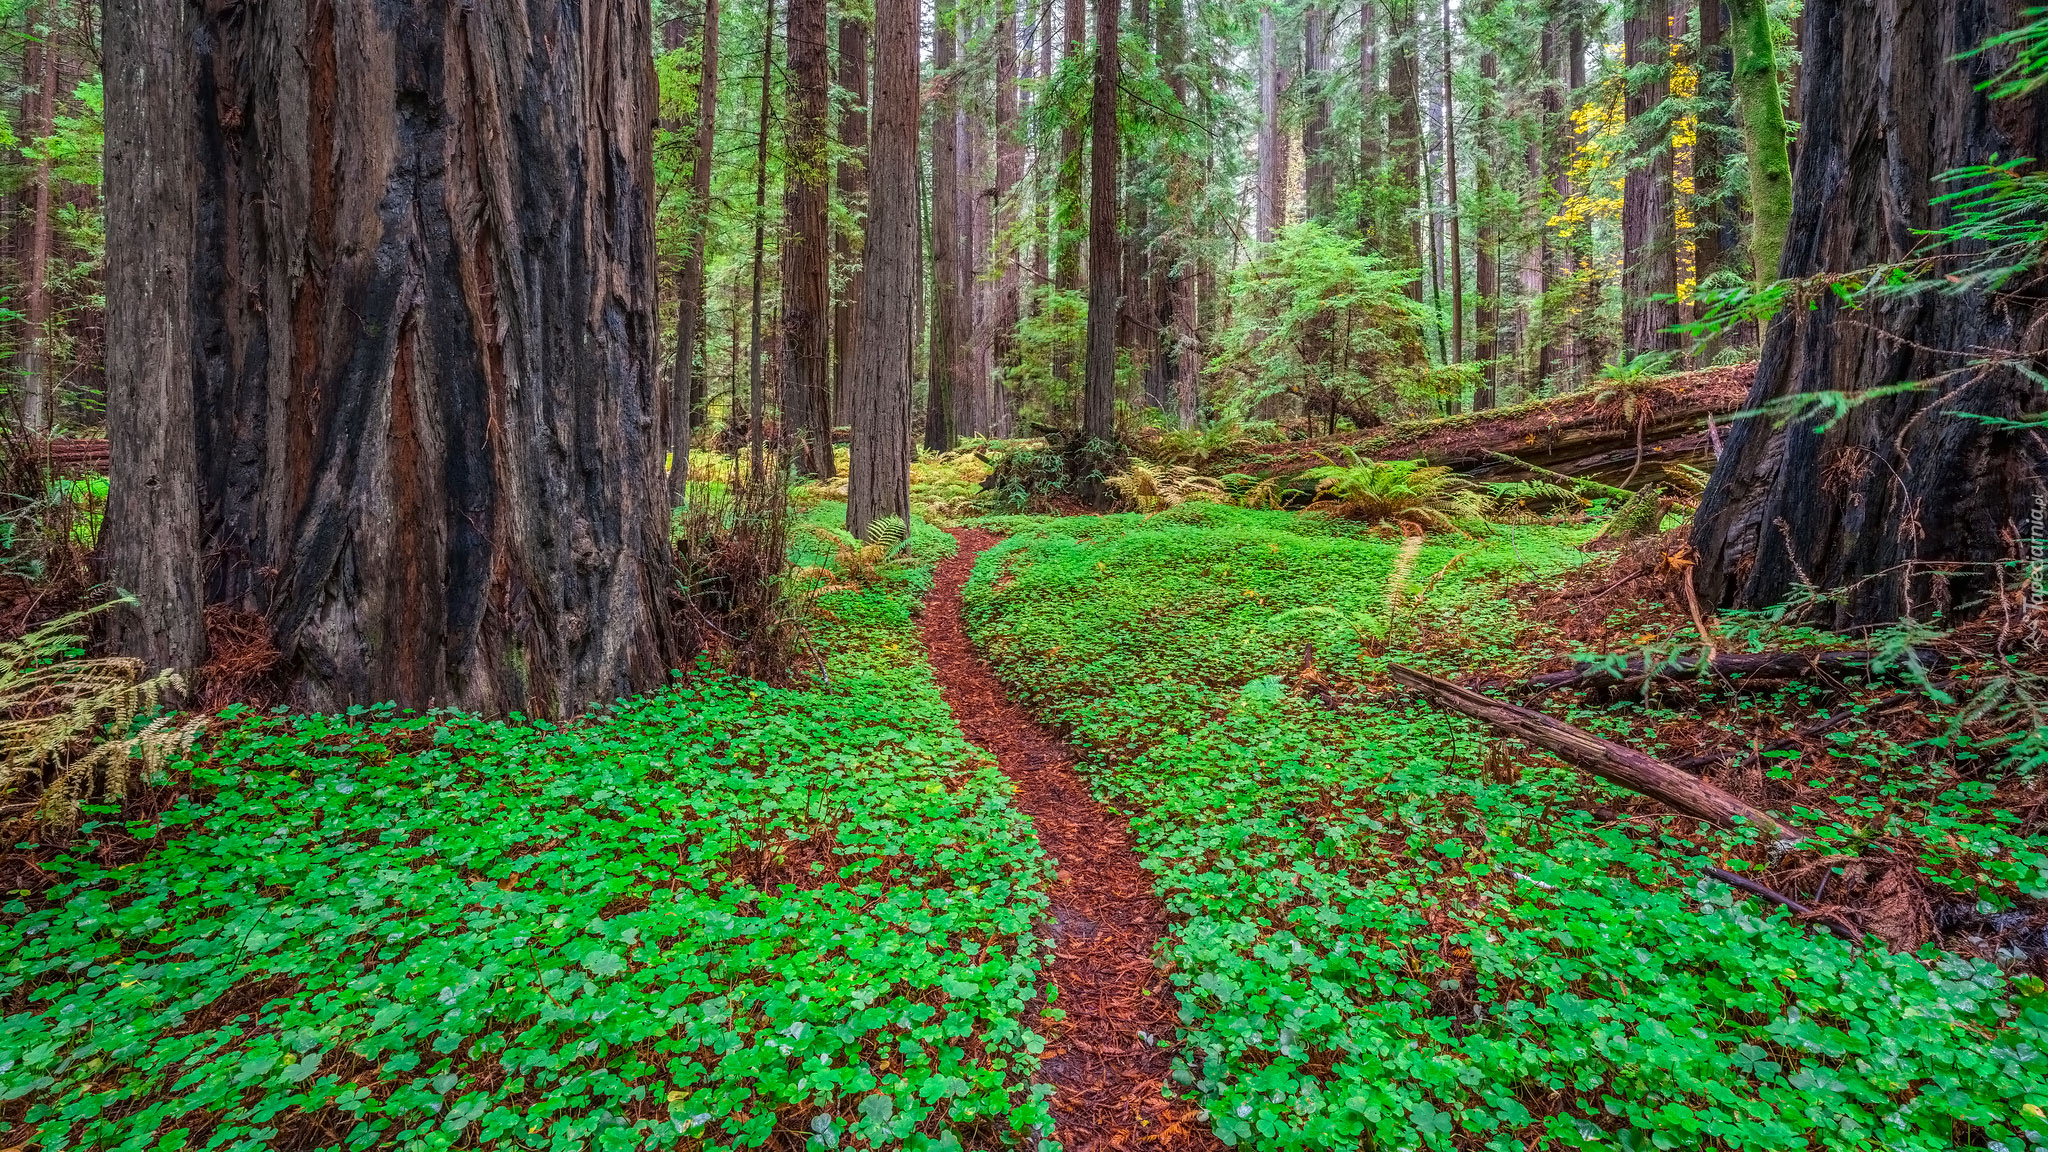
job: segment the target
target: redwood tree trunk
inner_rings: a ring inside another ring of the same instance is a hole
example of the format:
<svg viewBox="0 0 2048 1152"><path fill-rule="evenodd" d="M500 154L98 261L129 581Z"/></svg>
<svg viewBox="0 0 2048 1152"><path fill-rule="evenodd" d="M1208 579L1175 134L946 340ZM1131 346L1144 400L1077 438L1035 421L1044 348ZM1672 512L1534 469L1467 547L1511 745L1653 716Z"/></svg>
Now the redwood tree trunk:
<svg viewBox="0 0 2048 1152"><path fill-rule="evenodd" d="M139 601L108 613L108 638L114 650L139 658L152 668L194 669L204 660L203 602L200 584L198 474L193 423L191 276L194 249L193 120L189 104L163 100L163 93L192 91L193 55L186 0L128 0L109 4L104 29L107 353L107 417L111 454L108 503L102 536L105 576Z"/></svg>
<svg viewBox="0 0 2048 1152"><path fill-rule="evenodd" d="M1096 7L1096 40L1092 103L1089 244L1089 281L1082 428L1086 437L1106 441L1115 439L1116 360L1116 327L1121 287L1118 227L1118 181L1119 159L1118 90L1120 79L1119 46L1121 5L1115 0L1098 0Z"/></svg>
<svg viewBox="0 0 2048 1152"><path fill-rule="evenodd" d="M838 26L838 86L848 93L837 136L844 150L837 171L837 188L842 206L851 214L865 209L865 153L868 142L868 26L857 17L841 16ZM848 381L857 353L859 325L858 309L863 277L859 227L850 223L840 229L835 244L835 257L843 271L841 292L834 309L832 396L822 421L829 435L843 413ZM824 476L832 476L837 468L830 451L822 463Z"/></svg>
<svg viewBox="0 0 2048 1152"><path fill-rule="evenodd" d="M669 447L673 462L669 476L669 502L680 504L688 481L688 455L694 430L706 422L708 369L700 372L696 362L704 340L705 246L709 220L709 197L713 163L718 82L719 0L704 0L696 133L692 166L690 218L692 226L678 292L676 351L670 396L672 440Z"/></svg>
<svg viewBox="0 0 2048 1152"><path fill-rule="evenodd" d="M930 123L932 180L930 212L931 224L932 280L924 446L931 451L949 451L957 442L956 418L961 405L964 316L963 281L960 271L963 224L959 211L959 133L953 84L955 6L947 0L939 0L934 18L932 57L935 93Z"/></svg>
<svg viewBox="0 0 2048 1152"><path fill-rule="evenodd" d="M1003 0L996 24L996 64L994 120L996 163L993 259L999 268L993 303L991 341L992 380L988 431L1005 436L1009 430L1007 390L1002 375L1014 367L1015 331L1021 316L1018 237L1024 152L1020 127L1018 81L1019 61L1017 38L1021 0Z"/></svg>
<svg viewBox="0 0 2048 1152"><path fill-rule="evenodd" d="M1313 220L1324 220L1332 208L1335 196L1335 171L1328 140L1331 121L1331 103L1328 90L1329 53L1328 48L1329 21L1324 8L1312 7L1305 12L1303 70L1308 86L1309 111L1303 129L1307 217Z"/></svg>
<svg viewBox="0 0 2048 1152"><path fill-rule="evenodd" d="M159 421L165 462L192 452L199 462L196 533L139 519L145 500L116 511L111 556L205 542L204 604L265 615L296 705L321 710L377 701L558 714L660 685L676 654L663 610L669 587L668 512L659 476L650 137L655 104L646 0L548 0L514 8L428 0L398 9L364 0L299 1L248 7L190 6L194 27L174 43L192 59L151 80L149 119L139 146L147 150L192 130L191 188L162 187L160 204L116 197L112 229L128 243L152 229L173 253L191 250L186 317L163 319L172 277L163 256L138 248L158 283L116 305L123 318L142 312L151 349L124 323L115 330L121 364L160 355L193 408L151 374L137 398L163 407L117 418L117 456L150 456L130 421ZM126 25L110 70L132 80L160 59L158 0L146 0L145 26Z"/></svg>
<svg viewBox="0 0 2048 1152"><path fill-rule="evenodd" d="M1422 134L1416 0L1388 0L1394 41L1390 55L1388 85L1393 104L1388 124L1389 151L1392 158L1388 195L1394 206L1384 248L1397 266L1419 267L1422 256L1420 217L1416 215L1422 187ZM1424 296L1420 275L1409 286L1409 296L1419 302Z"/></svg>
<svg viewBox="0 0 2048 1152"><path fill-rule="evenodd" d="M785 168L785 233L782 245L782 331L785 352L781 402L787 442L801 469L822 476L831 472L829 353L831 318L826 142L830 78L828 61L826 0L790 0L785 35L789 89L785 112L788 158Z"/></svg>
<svg viewBox="0 0 2048 1152"><path fill-rule="evenodd" d="M2039 434L1968 420L1958 413L2013 418L2043 409L2042 391L2011 368L1978 363L1992 352L2029 356L2039 371L2048 288L2037 275L1998 294L1935 292L1879 299L1852 313L1831 293L1819 293L1813 308L1789 307L1770 326L1749 406L1823 389L1857 392L1907 381L1929 381L1929 387L1858 405L1825 433L1810 416L1775 429L1768 420L1747 419L1732 430L1693 529L1700 592L1712 602L1752 607L1777 603L1802 581L1842 592L1830 625L1847 627L1965 609L2014 578L1997 579L1997 562L2025 557L2048 467ZM1927 250L1922 231L1949 223L1951 214L1929 202L1955 186L1936 181L1942 171L1999 157L2048 155L2048 93L1991 104L1979 89L2002 65L1995 57L1956 58L1992 30L2013 27L2021 17L2015 0L1952 0L1902 7L1843 0L1817 0L1808 7L1796 203L1782 266L1786 276L1820 276L1899 261Z"/></svg>
<svg viewBox="0 0 2048 1152"><path fill-rule="evenodd" d="M1255 190L1255 241L1264 244L1272 241L1279 221L1280 198L1284 193L1280 176L1279 83L1275 22L1271 8L1261 7L1258 19L1258 87L1257 168Z"/></svg>
<svg viewBox="0 0 2048 1152"><path fill-rule="evenodd" d="M912 328L919 278L919 188L917 139L919 123L919 14L917 0L874 0L871 145L868 160L870 200L866 231L858 352L848 389L853 434L849 471L848 530L863 539L871 522L882 517L909 518L908 471L911 452Z"/></svg>
<svg viewBox="0 0 2048 1152"><path fill-rule="evenodd" d="M54 425L56 404L53 372L48 360L47 339L53 314L47 276L54 246L54 179L50 160L40 157L33 162L30 195L30 246L27 261L25 336L22 345L19 412L24 428L46 435ZM32 140L53 134L59 53L53 36L32 47L33 67L30 78L36 89L30 99L32 114L26 137ZM41 9L42 20L54 30L56 16L52 6Z"/></svg>
<svg viewBox="0 0 2048 1152"><path fill-rule="evenodd" d="M1647 122L1654 130L1645 132L1634 164L1624 177L1622 302L1624 344L1631 354L1679 349L1679 336L1665 330L1676 324L1677 252L1673 155L1657 109L1669 94L1668 71L1659 70L1653 78L1633 85L1626 96L1626 115L1632 126ZM1629 68L1650 67L1662 69L1669 64L1670 0L1636 0L1637 8L1625 21L1626 61Z"/></svg>

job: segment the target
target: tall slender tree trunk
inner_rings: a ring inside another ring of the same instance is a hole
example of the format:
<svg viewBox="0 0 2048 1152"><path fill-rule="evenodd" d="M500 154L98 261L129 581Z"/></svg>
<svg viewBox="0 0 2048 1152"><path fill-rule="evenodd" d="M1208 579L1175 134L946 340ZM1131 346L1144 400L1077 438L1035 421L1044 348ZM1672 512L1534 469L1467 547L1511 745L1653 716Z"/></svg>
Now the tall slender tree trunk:
<svg viewBox="0 0 2048 1152"><path fill-rule="evenodd" d="M783 368L780 392L786 439L799 470L821 476L831 471L829 350L831 331L828 135L830 75L826 0L789 0L785 37L788 90L785 113L787 152L784 180L785 232L781 247Z"/></svg>
<svg viewBox="0 0 2048 1152"><path fill-rule="evenodd" d="M1331 121L1331 103L1329 91L1329 22L1326 11L1319 7L1311 7L1305 12L1303 70L1308 87L1309 111L1304 123L1303 134L1306 209L1309 219L1325 220L1333 207L1335 198L1335 168L1328 141Z"/></svg>
<svg viewBox="0 0 2048 1152"><path fill-rule="evenodd" d="M689 208L690 231L678 293L678 311L670 394L671 428L669 488L670 505L680 504L686 495L689 469L689 453L694 430L705 422L708 394L706 371L699 371L697 363L705 322L705 248L709 227L709 198L714 156L718 80L720 0L704 0L701 34L703 38Z"/></svg>
<svg viewBox="0 0 2048 1152"><path fill-rule="evenodd" d="M764 375L763 304L765 272L765 232L767 209L767 160L772 107L772 84L774 57L775 0L767 0L762 36L761 63L761 85L757 124L756 182L752 255L751 284L748 437L751 477L758 483L766 476L765 451L767 417L766 386Z"/></svg>
<svg viewBox="0 0 2048 1152"><path fill-rule="evenodd" d="M1281 198L1284 194L1282 171L1282 137L1279 128L1279 70L1274 15L1269 7L1261 7L1259 14L1258 78L1259 117L1257 131L1257 168L1255 194L1255 240L1262 244L1271 242L1281 221Z"/></svg>
<svg viewBox="0 0 2048 1152"><path fill-rule="evenodd" d="M1637 8L1624 22L1625 58L1629 70L1649 69L1654 78L1632 83L1626 99L1626 115L1639 134L1639 147L1624 178L1622 303L1624 345L1632 355L1679 349L1679 337L1668 330L1679 321L1674 295L1677 287L1677 245L1674 190L1675 170L1668 129L1651 131L1641 126L1646 120L1656 125L1665 114L1658 110L1669 94L1670 0L1633 0Z"/></svg>
<svg viewBox="0 0 2048 1152"><path fill-rule="evenodd" d="M193 92L194 54L185 0L139 0L108 5L103 44L106 124L105 152L108 366L107 420L111 459L102 548L106 579L136 598L107 612L108 639L112 650L142 659L148 667L190 671L205 661L197 448L194 419L191 277L196 247L194 169L196 140L190 104L164 100L163 94Z"/></svg>
<svg viewBox="0 0 2048 1152"><path fill-rule="evenodd" d="M1058 174L1058 159L1052 141L1043 128L1043 118L1034 107L1027 119L1032 125L1032 184L1035 215L1030 296L1035 298L1041 287L1052 284L1052 252L1057 243L1053 205ZM1035 29L1037 66L1031 78L1043 83L1049 80L1053 65L1053 0L1042 0Z"/></svg>
<svg viewBox="0 0 2048 1152"><path fill-rule="evenodd" d="M993 169L987 117L979 107L970 111L963 94L954 112L960 129L960 175L958 192L964 241L960 263L964 308L964 397L956 427L964 435L986 436L989 430L992 336L990 325L993 313L993 284L988 263L992 247L992 203Z"/></svg>
<svg viewBox="0 0 2048 1152"><path fill-rule="evenodd" d="M31 215L25 294L26 315L18 388L21 396L20 413L23 426L37 433L48 434L57 418L53 368L49 362L48 341L53 309L47 278L54 248L54 183L52 166L44 150L39 148L32 166L30 197ZM46 4L33 11L51 34L32 46L34 92L32 96L33 117L27 128L31 140L38 140L53 135L60 60L55 33L57 16L55 4Z"/></svg>
<svg viewBox="0 0 2048 1152"><path fill-rule="evenodd" d="M1497 254L1498 240L1491 211L1493 134L1490 127L1494 109L1493 100L1498 84L1498 57L1489 51L1480 60L1481 91L1486 94L1474 117L1476 142L1475 181L1480 208L1475 249L1475 275L1477 298L1475 307L1476 341L1475 356L1482 366L1473 406L1475 411L1490 409L1496 405L1499 375L1498 306L1500 293Z"/></svg>
<svg viewBox="0 0 2048 1152"><path fill-rule="evenodd" d="M1769 283L1780 275L1780 259L1794 207L1792 171L1770 16L1764 0L1727 0L1733 20L1733 87L1749 170L1752 225L1750 244L1756 283Z"/></svg>
<svg viewBox="0 0 2048 1152"><path fill-rule="evenodd" d="M1442 64L1443 86L1442 113L1448 242L1448 266L1451 300L1451 334L1450 359L1452 363L1462 363L1464 359L1464 286L1461 238L1460 176L1457 149L1455 113L1453 43L1449 0L1442 0ZM1459 404L1454 401L1453 411Z"/></svg>
<svg viewBox="0 0 2048 1152"><path fill-rule="evenodd" d="M957 444L957 419L961 406L964 315L963 284L960 261L962 244L960 208L959 131L955 90L957 79L953 76L956 8L952 0L938 0L932 32L933 102L930 121L932 278L924 446L935 452L949 451Z"/></svg>
<svg viewBox="0 0 2048 1152"><path fill-rule="evenodd" d="M1077 116L1063 115L1060 136L1060 159L1054 207L1055 261L1055 287L1069 293L1081 288L1082 188L1082 127ZM1065 0L1062 25L1064 66L1075 66L1085 48L1086 0ZM1053 355L1052 375L1061 385L1072 385L1075 366L1063 341Z"/></svg>
<svg viewBox="0 0 2048 1152"><path fill-rule="evenodd" d="M1119 48L1121 5L1115 0L1097 0L1095 28L1096 36L1092 102L1089 243L1090 267L1082 424L1084 436L1108 442L1116 438L1115 413L1117 348L1116 323L1120 300L1118 193L1119 156L1118 91L1121 69Z"/></svg>
<svg viewBox="0 0 2048 1152"><path fill-rule="evenodd" d="M865 210L867 129L868 51L867 24L855 16L841 16L838 26L838 86L850 93L839 123L838 135L842 150L836 181L841 204L849 216ZM857 353L859 328L858 309L863 275L858 226L851 222L840 228L835 245L835 258L843 270L841 294L834 307L832 395L822 422L827 434L827 450L821 464L821 474L830 477L836 472L836 459L831 448L831 435L844 408L847 384Z"/></svg>
<svg viewBox="0 0 2048 1152"><path fill-rule="evenodd" d="M127 479L107 527L115 571L134 571L133 557L206 543L202 600L162 611L214 606L265 615L293 705L323 711L378 701L558 715L661 684L678 654L665 613L670 561L659 463L651 146L655 101L648 6L628 0L558 0L516 10L425 0L395 16L367 0L216 9L151 0L114 6L111 219L120 415L114 417L116 474ZM197 460L197 525L142 477L181 488ZM189 578L191 566L151 559L143 574L158 590ZM191 640L195 622L153 618L148 630Z"/></svg>
<svg viewBox="0 0 2048 1152"><path fill-rule="evenodd" d="M1200 382L1199 273L1186 240L1194 218L1194 202L1200 194L1200 175L1193 156L1184 153L1172 156L1168 186L1167 236L1163 237L1159 264L1164 268L1170 316L1170 343L1174 408L1180 428L1193 429L1200 421ZM1186 72L1188 60L1187 0L1162 0L1158 56L1177 107L1192 109Z"/></svg>
<svg viewBox="0 0 2048 1152"><path fill-rule="evenodd" d="M853 428L849 470L848 531L864 540L871 522L887 516L909 520L908 472L911 453L912 336L919 277L919 12L916 0L874 0L871 144L868 157L869 193L857 358L849 384L849 405Z"/></svg>
<svg viewBox="0 0 2048 1152"><path fill-rule="evenodd" d="M991 324L991 356L993 367L989 432L1001 436L1009 432L1008 403L1005 375L1015 367L1015 335L1021 316L1018 233L1021 220L1019 192L1023 174L1024 142L1020 133L1018 23L1024 0L1001 0L996 29L995 125L996 173L994 188L994 250L991 256L997 268Z"/></svg>
<svg viewBox="0 0 2048 1152"><path fill-rule="evenodd" d="M1565 113L1569 91L1558 20L1545 25L1541 41L1541 70L1544 82L1541 96L1542 128L1531 144L1531 183L1539 192L1546 184L1549 193L1534 205L1530 226L1536 236L1537 268L1524 274L1524 294L1540 302L1532 306L1531 324L1540 328L1540 341L1534 361L1534 385L1548 385L1559 370L1558 345L1560 319L1548 296L1564 252L1554 242L1547 220L1569 197L1569 161L1574 140L1570 119Z"/></svg>
<svg viewBox="0 0 2048 1152"><path fill-rule="evenodd" d="M1378 206L1386 134L1382 124L1378 75L1379 61L1378 25L1375 0L1362 0L1359 9L1359 59L1360 143L1357 175L1361 196L1359 232L1369 251L1379 249L1383 242Z"/></svg>
<svg viewBox="0 0 2048 1152"><path fill-rule="evenodd" d="M1417 214L1423 190L1423 147L1416 0L1388 0L1394 38L1389 63L1389 91L1394 103L1388 126L1389 149L1393 160L1388 185L1394 212L1385 249L1398 265L1419 268L1422 260L1422 217ZM1425 298L1420 273L1410 286L1409 295L1418 302Z"/></svg>
<svg viewBox="0 0 2048 1152"><path fill-rule="evenodd" d="M2043 409L2042 392L2028 377L2048 351L2048 282L2037 267L1994 292L1958 291L1876 296L1849 304L1826 292L1772 322L1747 407L1825 391L1857 395L1905 382L1936 382L1859 404L1821 430L1812 418L1743 421L1733 427L1693 527L1698 590L1707 602L1746 607L1777 604L1803 583L1838 593L1818 622L1843 630L1900 619L1953 618L2014 605L2011 596L2040 595L2040 573L2027 571L2027 540L2037 537L2048 456L2037 433L1996 422L2028 419ZM1992 103L1984 93L2003 62L1989 56L1955 58L1993 29L2014 27L2022 17L2017 0L1945 0L1894 9L1836 0L1808 5L1796 201L1780 272L1789 277L1835 276L1927 255L1929 233L1957 222L1956 209L1938 204L1944 171L2000 157L2048 155L2048 92Z"/></svg>

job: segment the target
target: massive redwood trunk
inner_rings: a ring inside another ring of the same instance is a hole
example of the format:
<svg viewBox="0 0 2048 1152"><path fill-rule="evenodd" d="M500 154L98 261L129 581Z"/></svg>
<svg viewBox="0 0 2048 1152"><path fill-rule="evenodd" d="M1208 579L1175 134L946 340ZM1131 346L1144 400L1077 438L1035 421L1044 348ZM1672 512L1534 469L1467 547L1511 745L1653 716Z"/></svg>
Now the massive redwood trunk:
<svg viewBox="0 0 2048 1152"><path fill-rule="evenodd" d="M696 363L704 346L705 247L709 226L710 188L713 169L718 83L720 0L704 0L696 130L693 151L690 211L691 228L678 287L678 314L671 390L669 503L681 504L689 478L688 457L694 431L704 424L707 412L709 364L700 369Z"/></svg>
<svg viewBox="0 0 2048 1152"><path fill-rule="evenodd" d="M181 113L152 113L146 149L191 134L190 188L168 178L149 196L113 200L115 234L153 227L169 253L191 252L185 316L162 322L156 352L189 384L191 404L148 385L168 449L157 451L127 416L114 424L116 458L197 456L197 531L147 522L142 501L124 507L109 526L111 556L203 545L205 605L265 617L295 704L321 710L378 701L559 714L661 684L674 654L662 609L668 588L667 511L659 473L650 138L654 101L647 0L541 0L513 7L429 0L398 8L362 0L301 0L256 6L183 6L174 46L190 56L143 97ZM142 41L121 36L109 70L130 77L135 59L160 60L169 0L143 0ZM124 275L115 312L163 307L155 286L141 294ZM117 328L122 363L144 354Z"/></svg>
<svg viewBox="0 0 2048 1152"><path fill-rule="evenodd" d="M1422 187L1422 136L1417 7L1418 0L1388 0L1393 41L1389 63L1388 90L1393 103L1386 128L1391 165L1388 175L1388 198L1394 206L1382 249L1397 266L1419 268L1422 259L1421 220L1417 213ZM1407 287L1410 297L1420 302L1424 294L1420 275Z"/></svg>
<svg viewBox="0 0 2048 1152"><path fill-rule="evenodd" d="M1871 302L1853 312L1827 291L1809 308L1789 308L1772 323L1749 405L1826 389L1854 393L1913 380L1927 387L1862 404L1823 434L1811 415L1775 429L1767 420L1745 420L1731 434L1694 526L1700 592L1713 602L1751 607L1779 602L1803 580L1842 593L1832 624L1845 627L1964 608L2000 586L1998 562L2026 556L2027 540L2044 534L2035 518L2048 467L2039 433L1995 427L1960 414L2012 418L2044 408L2042 391L2011 368L1980 363L1989 355L2027 354L2039 371L2048 295L2039 276L1997 294L1932 292ZM1891 263L1928 249L1922 231L1947 224L1952 214L1929 203L1952 186L1936 180L1944 170L2000 157L2048 155L2048 96L1990 103L1978 88L2008 62L1997 56L1954 58L2021 17L2015 0L1949 0L1913 5L1865 0L1817 0L1806 8L1801 139L1795 185L1798 195L1781 270L1785 276L1817 276ZM2024 566L2002 578L2008 588L2027 575Z"/></svg>
<svg viewBox="0 0 2048 1152"><path fill-rule="evenodd" d="M933 97L930 126L932 280L924 447L937 453L951 450L957 443L966 322L960 262L964 228L960 213L959 136L954 58L956 8L949 0L938 0L932 32Z"/></svg>
<svg viewBox="0 0 2048 1152"><path fill-rule="evenodd" d="M842 14L838 24L838 86L849 94L838 127L838 138L843 150L837 173L837 188L842 206L849 216L864 211L866 178L864 153L867 147L868 28L861 18ZM840 228L835 244L835 257L842 271L842 288L834 309L832 397L826 411L825 427L832 429L843 415L848 380L856 355L859 326L857 307L861 292L860 229L856 221ZM824 463L829 478L835 463L828 453Z"/></svg>

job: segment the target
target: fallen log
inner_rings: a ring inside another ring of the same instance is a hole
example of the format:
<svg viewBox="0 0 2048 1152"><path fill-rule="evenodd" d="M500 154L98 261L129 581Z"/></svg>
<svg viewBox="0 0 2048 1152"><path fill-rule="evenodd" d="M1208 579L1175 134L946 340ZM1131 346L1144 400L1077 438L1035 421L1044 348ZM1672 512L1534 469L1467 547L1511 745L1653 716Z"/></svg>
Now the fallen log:
<svg viewBox="0 0 2048 1152"><path fill-rule="evenodd" d="M1704 667L1715 676L1752 680L1788 680L1818 672L1834 675L1866 673L1875 655L1869 650L1716 654ZM1650 667L1641 656L1631 657L1620 671L1581 661L1571 669L1534 676L1524 682L1525 686L1543 691L1583 688L1610 688L1623 685L1638 685L1647 680L1696 678L1703 668L1697 655L1683 655ZM1917 650L1916 655L1923 667L1941 662L1939 654L1931 650Z"/></svg>
<svg viewBox="0 0 2048 1152"><path fill-rule="evenodd" d="M1658 800L1676 812L1725 827L1748 823L1781 843L1797 839L1796 830L1709 783L1642 752L1602 738L1537 711L1488 697L1453 683L1397 664L1388 664L1388 676L1443 707L1484 722L1522 741L1542 748L1612 784Z"/></svg>

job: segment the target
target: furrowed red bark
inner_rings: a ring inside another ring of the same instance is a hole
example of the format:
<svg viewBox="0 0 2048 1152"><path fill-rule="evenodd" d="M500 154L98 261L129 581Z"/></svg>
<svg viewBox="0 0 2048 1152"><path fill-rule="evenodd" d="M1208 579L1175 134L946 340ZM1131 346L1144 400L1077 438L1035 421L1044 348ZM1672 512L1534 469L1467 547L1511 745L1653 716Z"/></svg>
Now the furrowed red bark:
<svg viewBox="0 0 2048 1152"><path fill-rule="evenodd" d="M1397 266L1419 268L1422 258L1422 221L1417 212L1423 184L1422 133L1416 7L1418 0L1388 0L1393 41L1389 64L1389 93L1394 101L1387 132L1392 163L1389 175L1389 194L1393 207L1384 249ZM1419 302L1425 294L1420 274L1408 287L1410 297Z"/></svg>
<svg viewBox="0 0 2048 1152"><path fill-rule="evenodd" d="M205 660L194 405L190 279L195 242L192 171L195 127L188 105L162 99L163 93L192 91L193 56L186 0L119 0L108 5L103 35L106 129L105 148L109 485L102 540L106 580L138 601L107 612L107 640L114 651L141 659L148 667L191 671Z"/></svg>
<svg viewBox="0 0 2048 1152"><path fill-rule="evenodd" d="M998 436L1009 433L1008 401L1002 375L1015 367L1015 332L1021 316L1018 233L1021 220L1019 192L1022 184L1024 151L1020 128L1018 80L1019 58L1017 39L1021 0L1003 0L996 27L996 83L994 117L996 163L993 253L998 272L990 320L992 369L989 430Z"/></svg>
<svg viewBox="0 0 2048 1152"><path fill-rule="evenodd" d="M785 35L789 85L785 116L787 140L784 181L785 231L781 253L784 372L781 384L785 438L798 469L812 475L831 473L829 350L831 326L827 127L830 78L828 59L826 0L790 0Z"/></svg>
<svg viewBox="0 0 2048 1152"><path fill-rule="evenodd" d="M868 162L870 196L866 230L858 355L849 383L852 442L849 471L848 531L863 539L872 521L890 515L909 521L908 469L911 453L912 335L919 276L918 158L919 106L919 14L916 0L874 0L871 143Z"/></svg>
<svg viewBox="0 0 2048 1152"><path fill-rule="evenodd" d="M436 0L393 11L365 0L309 0L195 11L190 85L149 95L196 115L190 308L193 412L207 604L266 616L294 705L320 711L379 701L559 715L662 684L676 652L664 609L669 587L668 512L659 475L650 135L655 108L649 9L643 0L551 0L515 10Z"/></svg>
<svg viewBox="0 0 2048 1152"><path fill-rule="evenodd" d="M750 319L748 437L751 477L758 482L765 477L767 408L764 370L763 307L768 148L772 110L773 53L775 0L767 0L761 43L761 87L757 116L756 181L750 291Z"/></svg>
<svg viewBox="0 0 2048 1152"><path fill-rule="evenodd" d="M1732 429L1695 521L1696 587L1708 602L1749 607L1779 603L1803 583L1842 594L1822 622L1840 628L1977 611L2027 576L2008 567L2034 535L2048 457L2037 434L1969 417L2021 420L2043 409L2041 390L2014 366L2047 353L2048 288L2037 269L2010 280L1996 293L1955 290L1878 296L1849 307L1831 293L1818 293L1812 307L1792 306L1771 323L1748 406L1826 390L1856 395L1911 381L1923 387L1859 404L1823 432L1816 417L1744 420ZM1832 276L1934 254L1926 236L1954 221L1953 208L1932 203L1956 185L1937 179L1943 171L2000 157L2048 155L2048 93L1992 102L1983 91L2001 65L1988 55L1956 60L1990 29L2015 26L2021 15L2017 0L1952 0L1895 10L1824 0L1807 9L1802 136L1796 184L1810 193L1796 201L1781 270L1788 277ZM1925 275L1945 273L1966 250L1938 260Z"/></svg>

